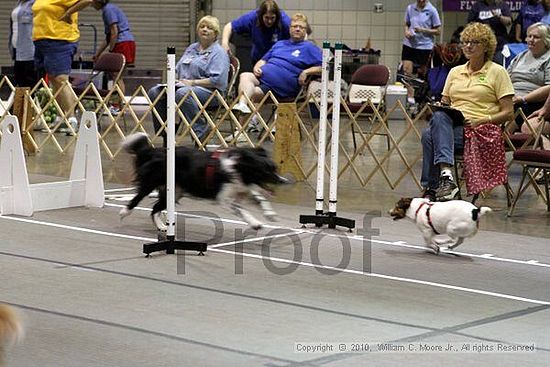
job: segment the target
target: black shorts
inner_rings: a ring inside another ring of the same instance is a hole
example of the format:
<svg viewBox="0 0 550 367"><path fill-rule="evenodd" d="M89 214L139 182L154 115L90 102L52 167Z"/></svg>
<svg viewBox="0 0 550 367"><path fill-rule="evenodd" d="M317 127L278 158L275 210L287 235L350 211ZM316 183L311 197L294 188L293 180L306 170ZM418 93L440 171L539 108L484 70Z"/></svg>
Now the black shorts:
<svg viewBox="0 0 550 367"><path fill-rule="evenodd" d="M431 55L432 51L433 50L415 49L405 45L403 45L402 49L402 53L401 60L412 61L416 65L422 66L427 65Z"/></svg>

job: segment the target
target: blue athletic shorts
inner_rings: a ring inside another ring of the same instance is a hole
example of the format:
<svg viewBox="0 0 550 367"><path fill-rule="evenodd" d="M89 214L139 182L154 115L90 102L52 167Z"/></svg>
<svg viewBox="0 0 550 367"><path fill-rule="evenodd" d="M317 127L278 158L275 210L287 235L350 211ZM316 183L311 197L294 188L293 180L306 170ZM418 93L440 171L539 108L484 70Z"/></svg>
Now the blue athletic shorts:
<svg viewBox="0 0 550 367"><path fill-rule="evenodd" d="M74 54L76 53L78 46L78 42L71 42L60 40L41 39L41 40L34 41L35 49L35 63L37 70L43 70L50 76L54 77L60 75L69 75L71 71L71 66Z"/></svg>

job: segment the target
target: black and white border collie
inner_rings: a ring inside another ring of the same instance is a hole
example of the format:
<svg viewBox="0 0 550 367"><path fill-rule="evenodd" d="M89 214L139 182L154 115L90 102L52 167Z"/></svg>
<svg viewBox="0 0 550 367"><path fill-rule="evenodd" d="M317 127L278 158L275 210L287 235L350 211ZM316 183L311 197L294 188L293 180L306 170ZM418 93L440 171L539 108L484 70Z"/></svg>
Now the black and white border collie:
<svg viewBox="0 0 550 367"><path fill-rule="evenodd" d="M276 213L262 192L266 189L268 184L287 183L286 179L278 175L276 165L263 148L233 147L215 152L201 151L193 148L175 147L175 189L176 201L184 195L200 198L216 200L231 209L254 229L260 229L263 224L241 205L250 198L261 207L263 215L269 221L275 220ZM146 134L138 133L128 137L122 147L134 157L135 182L137 186L137 194L120 212L121 219L129 215L139 202L154 190L159 190L159 197L152 210L153 221L159 230L166 230L166 224L160 213L166 208L166 149L152 147Z"/></svg>
<svg viewBox="0 0 550 367"><path fill-rule="evenodd" d="M426 246L438 254L442 245L447 245L447 249L453 249L462 244L465 238L473 237L477 233L479 224L479 218L492 211L489 207L477 207L469 202L461 200L454 200L443 202L431 202L425 198L401 198L389 213L395 220L407 218L414 222L422 234ZM450 237L445 241L439 241L435 237L441 234Z"/></svg>

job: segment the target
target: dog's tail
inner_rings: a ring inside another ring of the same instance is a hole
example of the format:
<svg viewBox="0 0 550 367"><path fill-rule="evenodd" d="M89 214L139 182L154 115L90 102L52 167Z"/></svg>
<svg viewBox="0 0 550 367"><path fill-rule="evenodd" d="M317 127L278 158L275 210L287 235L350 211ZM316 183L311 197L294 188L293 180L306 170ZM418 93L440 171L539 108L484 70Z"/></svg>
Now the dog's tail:
<svg viewBox="0 0 550 367"><path fill-rule="evenodd" d="M492 209L488 207L482 207L478 208L472 209L472 219L475 223L476 220L477 222L479 218L487 213L492 212Z"/></svg>
<svg viewBox="0 0 550 367"><path fill-rule="evenodd" d="M7 343L12 343L20 340L23 336L23 329L22 324L18 315L14 308L5 304L0 304L0 351L2 348L2 344Z"/></svg>
<svg viewBox="0 0 550 367"><path fill-rule="evenodd" d="M128 152L134 154L138 154L142 152L150 150L152 148L148 140L147 134L143 133L136 133L127 137L123 143L123 148Z"/></svg>

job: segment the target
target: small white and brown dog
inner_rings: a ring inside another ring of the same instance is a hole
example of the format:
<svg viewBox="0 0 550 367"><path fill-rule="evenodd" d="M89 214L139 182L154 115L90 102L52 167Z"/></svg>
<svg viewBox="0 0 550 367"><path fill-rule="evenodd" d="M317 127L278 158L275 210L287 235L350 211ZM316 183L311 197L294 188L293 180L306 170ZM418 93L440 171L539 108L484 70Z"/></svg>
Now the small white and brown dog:
<svg viewBox="0 0 550 367"><path fill-rule="evenodd" d="M18 315L14 308L5 304L0 304L0 367L4 366L4 346L15 342L21 339L23 334L23 329Z"/></svg>
<svg viewBox="0 0 550 367"><path fill-rule="evenodd" d="M480 217L487 213L493 211L488 207L477 207L469 202L461 200L454 200L443 202L432 202L425 198L402 198L397 202L395 207L390 211L390 215L396 220L401 219L406 217L413 221L421 232L425 241L426 246L438 254L442 245L447 245L448 249L453 249L462 244L465 238L473 237L478 232L478 222ZM438 241L435 237L440 234L449 236L449 239L445 241Z"/></svg>

